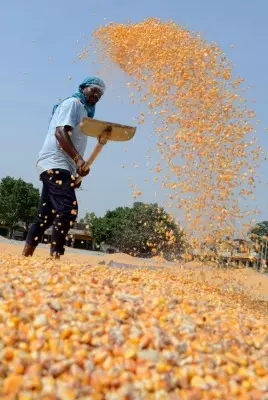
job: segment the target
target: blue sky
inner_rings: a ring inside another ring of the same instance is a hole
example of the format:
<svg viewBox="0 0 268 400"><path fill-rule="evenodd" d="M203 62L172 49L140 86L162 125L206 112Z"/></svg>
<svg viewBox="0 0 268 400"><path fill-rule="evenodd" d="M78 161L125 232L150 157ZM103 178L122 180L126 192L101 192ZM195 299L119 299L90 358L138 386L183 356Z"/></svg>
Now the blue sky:
<svg viewBox="0 0 268 400"><path fill-rule="evenodd" d="M1 138L0 179L7 175L21 177L37 186L41 187L35 168L35 162L44 140L52 108L59 97L66 97L74 91L84 76L94 74L99 68L91 63L91 58L73 63L82 47L88 42L91 32L99 26L111 21L123 22L128 18L135 23L149 17L160 17L164 19L172 19L177 23L199 32L210 41L216 41L236 65L236 72L243 76L248 84L254 85L247 95L248 100L256 98L257 102L252 104L261 122L258 129L259 141L267 155L268 145L267 132L262 129L268 126L268 80L267 76L268 66L267 44L268 34L267 16L268 12L268 2L264 0L257 0L253 2L238 0L233 1L193 0L188 2L179 0L138 0L131 2L124 0L81 0L76 2L68 0L48 0L44 1L30 0L21 0L9 1L2 0L0 20L0 41L1 57L0 70ZM129 177L134 181L145 194L139 200L164 202L165 196L158 184L144 183L144 178L148 176L146 148L151 147L154 141L151 126L145 124L138 128L135 140L128 144L109 144L103 151L92 167L91 175L84 180L83 191L78 192L81 216L88 210L101 215L108 209L121 205L128 205L132 203L132 190L129 186ZM97 107L96 118L131 124L138 114L138 108L129 104L127 91L123 87L120 75L116 71L112 71L104 77L108 83L108 91ZM263 213L257 219L268 219L267 199L267 160L260 170L261 183L257 190L257 203ZM89 139L87 154L92 150L95 144L94 139ZM132 163L136 163L141 166L134 169ZM126 168L121 168L121 164L125 164Z"/></svg>

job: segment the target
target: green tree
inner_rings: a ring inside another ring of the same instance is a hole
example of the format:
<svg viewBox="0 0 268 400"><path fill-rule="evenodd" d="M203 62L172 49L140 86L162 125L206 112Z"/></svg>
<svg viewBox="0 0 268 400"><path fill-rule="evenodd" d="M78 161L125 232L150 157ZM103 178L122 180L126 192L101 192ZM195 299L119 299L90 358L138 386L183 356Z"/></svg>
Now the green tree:
<svg viewBox="0 0 268 400"><path fill-rule="evenodd" d="M13 230L16 225L20 222L24 223L26 227L32 220L35 215L36 215L40 198L39 190L35 188L31 183L27 183L21 179L17 179L7 176L1 180L0 185L0 223L4 224L10 228L10 236Z"/></svg>
<svg viewBox="0 0 268 400"><path fill-rule="evenodd" d="M251 239L256 245L256 250L258 253L260 258L264 258L264 259L268 260L268 221L262 221L254 226L249 232L249 235Z"/></svg>
<svg viewBox="0 0 268 400"><path fill-rule="evenodd" d="M105 242L107 244L116 247L121 251L130 254L143 257L150 257L154 255L162 255L169 259L176 258L183 250L185 245L184 232L175 222L164 209L156 204L146 204L139 202L135 202L132 208L126 207L119 207L112 211L107 211L104 217L95 219L92 227L93 235L97 243Z"/></svg>
<svg viewBox="0 0 268 400"><path fill-rule="evenodd" d="M258 223L250 230L249 235L251 238L252 240L254 237L257 238L253 235L257 235L260 239L264 237L268 237L268 221L263 221L259 223Z"/></svg>
<svg viewBox="0 0 268 400"><path fill-rule="evenodd" d="M96 214L93 212L89 213L87 212L84 217L79 220L79 224L80 223L87 225L89 228L93 228L92 227L94 223L94 222L97 218Z"/></svg>

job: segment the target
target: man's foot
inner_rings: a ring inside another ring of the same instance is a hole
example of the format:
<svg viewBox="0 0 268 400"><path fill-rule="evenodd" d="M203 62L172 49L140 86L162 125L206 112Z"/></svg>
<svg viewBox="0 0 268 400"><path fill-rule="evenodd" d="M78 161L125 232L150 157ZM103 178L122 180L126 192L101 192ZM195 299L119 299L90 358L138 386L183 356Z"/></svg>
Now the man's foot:
<svg viewBox="0 0 268 400"><path fill-rule="evenodd" d="M59 260L60 258L60 254L55 252L51 254L51 259Z"/></svg>
<svg viewBox="0 0 268 400"><path fill-rule="evenodd" d="M26 257L32 256L36 248L36 247L33 246L27 243L26 243L23 250L22 255Z"/></svg>

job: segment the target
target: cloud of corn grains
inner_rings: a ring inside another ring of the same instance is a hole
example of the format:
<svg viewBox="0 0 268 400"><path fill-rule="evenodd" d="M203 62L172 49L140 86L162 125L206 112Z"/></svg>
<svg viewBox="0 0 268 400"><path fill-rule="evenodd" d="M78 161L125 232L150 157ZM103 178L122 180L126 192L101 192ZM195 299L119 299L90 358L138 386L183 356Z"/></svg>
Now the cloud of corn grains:
<svg viewBox="0 0 268 400"><path fill-rule="evenodd" d="M234 75L234 66L215 42L209 43L199 35L171 21L166 22L159 19L150 18L140 23L111 23L96 30L93 35L98 54L113 61L129 78L127 85L133 102L143 102L147 111L140 114L139 122L143 123L148 118L153 118L158 150L161 156L161 163L155 166L155 172L159 175L165 169L162 186L169 191L169 197L174 207L183 210L184 225L195 235L207 240L212 237L232 236L235 228L235 222L250 213L241 203L254 198L254 190L256 182L256 172L262 150L254 136L254 111L248 108L247 102L243 95L243 78Z"/></svg>

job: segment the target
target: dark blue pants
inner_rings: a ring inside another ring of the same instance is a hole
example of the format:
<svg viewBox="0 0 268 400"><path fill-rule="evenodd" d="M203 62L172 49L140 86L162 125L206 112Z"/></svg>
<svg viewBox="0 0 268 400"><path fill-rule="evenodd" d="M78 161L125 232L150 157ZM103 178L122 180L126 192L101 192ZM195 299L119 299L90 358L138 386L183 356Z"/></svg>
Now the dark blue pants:
<svg viewBox="0 0 268 400"><path fill-rule="evenodd" d="M72 224L76 219L78 211L77 201L73 184L69 171L61 169L55 169L44 172L40 175L40 179L43 183L43 187L41 197L41 202L38 214L30 228L26 240L27 243L35 247L38 245L45 231L52 225L51 250L51 254L63 255L66 236Z"/></svg>

